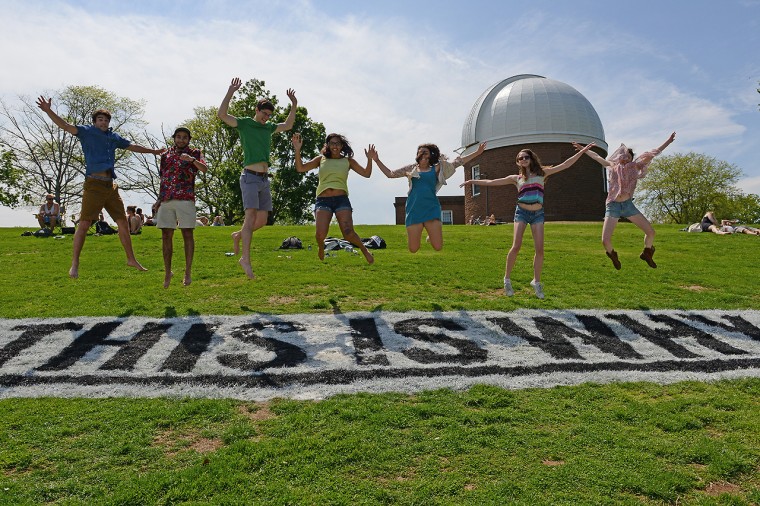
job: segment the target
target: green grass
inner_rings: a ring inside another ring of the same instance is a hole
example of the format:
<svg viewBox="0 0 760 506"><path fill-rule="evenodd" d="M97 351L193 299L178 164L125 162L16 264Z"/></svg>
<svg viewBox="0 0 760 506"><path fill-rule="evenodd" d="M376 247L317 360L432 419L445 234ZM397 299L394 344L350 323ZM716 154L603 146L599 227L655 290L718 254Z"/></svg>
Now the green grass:
<svg viewBox="0 0 760 506"><path fill-rule="evenodd" d="M760 427L758 423L759 380L741 380L711 384L687 383L665 386L639 383L513 391L478 385L463 393L440 390L410 396L401 394L339 396L319 402L277 400L264 404L231 401L110 399L106 400L12 399L1 402L0 502L22 504L667 504L756 504L760 499ZM731 492L719 497L710 495L714 483L723 483Z"/></svg>
<svg viewBox="0 0 760 506"><path fill-rule="evenodd" d="M197 228L193 285L183 288L180 283L184 261L181 238L175 234L174 285L164 291L160 231L150 227L132 241L138 258L150 271L142 273L126 267L117 236L87 237L78 281L69 279L72 235L61 239L20 237L21 229L0 229L0 257L4 266L0 283L0 318L88 316L170 316L261 313L327 313L335 311L484 310L513 310L518 308L737 309L760 307L755 273L760 239L748 235L720 237L713 234L690 234L677 231L677 226L658 226L656 269L650 269L638 256L642 248L642 234L631 224L621 224L614 240L624 268L614 271L599 242L600 224L546 224L546 256L543 279L547 298L539 302L528 284L532 277L532 241L528 233L512 277L517 294L514 298L503 297L502 283L505 254L511 243L512 226L480 227L452 226L444 229L446 243L443 252L435 252L427 244L416 255L408 254L403 226L356 226L361 236L379 235L387 241L389 249L375 251L376 263L369 267L361 256L342 252L319 263L314 250L276 250L284 238L294 235L313 245L313 227L266 227L255 234L252 256L257 279L249 282L233 257L223 254L231 250L230 227ZM336 226L331 233L340 236Z"/></svg>
<svg viewBox="0 0 760 506"><path fill-rule="evenodd" d="M440 390L417 394L343 395L317 402L278 399L267 403L187 399L0 399L0 504L694 504L760 504L760 378L708 383L587 385L515 391L480 385L463 392ZM642 235L629 224L621 224L615 239L624 270L615 272L599 244L600 224L547 224L545 277L547 299L539 302L530 291L532 244L528 235L513 278L518 294L510 300L501 294L504 255L511 240L512 227L445 227L445 252L407 253L403 226L356 226L361 236L381 235L389 247L376 253L376 264L368 267L361 257L342 252L320 264L314 251L274 251L284 237L295 235L312 244L313 227L267 227L254 238L255 281L247 281L229 252L231 227L198 229L194 282L189 288L179 285L183 257L180 236L175 237L175 285L164 291L159 231L150 228L133 240L139 260L151 270L145 274L126 268L117 237L87 237L79 280L66 277L71 255L71 236L59 240L20 237L21 229L0 229L0 318L145 315L151 317L222 314L354 311L512 310L522 308L704 309L758 309L757 270L758 237L680 233L675 226L658 226L656 271L638 259Z"/></svg>

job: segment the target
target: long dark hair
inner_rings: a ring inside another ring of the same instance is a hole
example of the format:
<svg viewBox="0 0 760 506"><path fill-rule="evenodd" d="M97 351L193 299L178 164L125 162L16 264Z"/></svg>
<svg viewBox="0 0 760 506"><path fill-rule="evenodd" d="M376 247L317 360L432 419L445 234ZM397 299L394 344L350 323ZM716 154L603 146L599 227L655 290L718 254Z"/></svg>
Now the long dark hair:
<svg viewBox="0 0 760 506"><path fill-rule="evenodd" d="M544 176L544 172L543 167L539 158L532 150L528 149L521 149L518 153L518 157L521 153L525 153L529 155L531 159L528 169L528 172L533 175L540 176ZM529 177L529 174L525 172L525 169L516 161L520 176L526 179Z"/></svg>
<svg viewBox="0 0 760 506"><path fill-rule="evenodd" d="M321 154L327 158L331 158L331 152L329 148L329 144L332 138L337 138L342 142L341 154L342 156L348 158L352 158L354 154L349 142L343 135L335 133L331 133L326 136L325 144L321 153Z"/></svg>

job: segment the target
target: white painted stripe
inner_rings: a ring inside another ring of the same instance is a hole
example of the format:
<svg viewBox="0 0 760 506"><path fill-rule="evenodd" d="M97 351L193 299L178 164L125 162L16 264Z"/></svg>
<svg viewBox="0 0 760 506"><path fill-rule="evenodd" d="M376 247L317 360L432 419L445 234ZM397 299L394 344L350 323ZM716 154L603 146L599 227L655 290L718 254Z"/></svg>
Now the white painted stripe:
<svg viewBox="0 0 760 506"><path fill-rule="evenodd" d="M463 389L478 383L511 388L544 387L592 382L633 381L670 382L760 376L760 311L683 311L521 310L513 312L376 313L222 316L158 319L140 317L0 320L0 397L72 396L97 397L115 396L136 397L179 396L260 400L278 397L317 399L340 393L401 391L408 392L439 388Z"/></svg>

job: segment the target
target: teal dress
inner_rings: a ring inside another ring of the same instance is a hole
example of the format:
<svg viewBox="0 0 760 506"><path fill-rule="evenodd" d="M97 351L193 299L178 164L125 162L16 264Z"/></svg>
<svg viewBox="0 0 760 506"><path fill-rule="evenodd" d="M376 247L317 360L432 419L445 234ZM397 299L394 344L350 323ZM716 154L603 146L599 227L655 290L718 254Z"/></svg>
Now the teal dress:
<svg viewBox="0 0 760 506"><path fill-rule="evenodd" d="M406 204L406 208L405 225L408 227L412 225L436 219L441 220L441 208L440 203L436 195L437 175L434 167L430 171L424 172L419 172L420 178L411 178L411 188L409 192Z"/></svg>

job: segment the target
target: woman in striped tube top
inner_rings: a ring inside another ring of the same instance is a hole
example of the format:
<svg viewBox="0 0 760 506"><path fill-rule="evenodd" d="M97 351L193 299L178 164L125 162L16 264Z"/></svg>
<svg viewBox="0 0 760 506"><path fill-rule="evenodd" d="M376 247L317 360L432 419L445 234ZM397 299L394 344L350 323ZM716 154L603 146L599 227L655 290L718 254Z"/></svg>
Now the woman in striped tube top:
<svg viewBox="0 0 760 506"><path fill-rule="evenodd" d="M511 273L521 246L525 230L530 224L535 250L533 266L534 276L530 283L539 299L544 299L543 285L541 279L544 255L544 184L547 177L571 166L589 149L595 145L591 143L573 156L556 166L546 167L542 166L539 157L529 149L523 149L518 153L516 161L519 173L492 180L467 180L460 186L465 186L474 184L488 186L516 185L518 193L514 221L513 244L506 257L505 275L503 280L505 295L513 297L514 293L511 282Z"/></svg>

